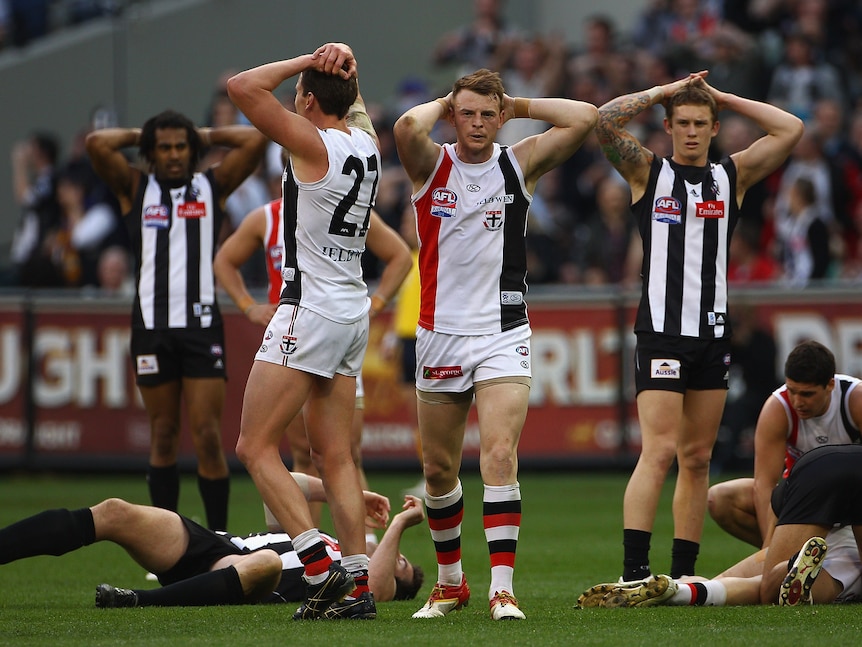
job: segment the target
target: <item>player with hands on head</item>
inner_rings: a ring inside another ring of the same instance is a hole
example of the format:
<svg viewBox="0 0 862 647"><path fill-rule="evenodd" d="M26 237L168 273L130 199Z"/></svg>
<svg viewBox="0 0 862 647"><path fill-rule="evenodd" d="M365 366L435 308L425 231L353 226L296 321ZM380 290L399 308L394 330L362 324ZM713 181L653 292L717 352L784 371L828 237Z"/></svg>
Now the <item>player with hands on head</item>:
<svg viewBox="0 0 862 647"><path fill-rule="evenodd" d="M642 450L623 497L624 551L622 581L638 581L650 576L649 554L653 525L663 484L675 458L678 470L673 500L674 535L671 568L672 578L694 573L706 511L710 458L726 399L728 367L731 362L727 296L727 264L729 244L746 191L781 166L803 133L802 121L777 107L717 90L706 83L707 71L701 71L664 85L618 97L600 107L596 132L605 155L631 187L632 210L643 240L642 293L635 323L636 337L635 378ZM733 111L751 120L766 133L746 148L713 163L708 157L710 145L719 129L718 113L724 110ZM672 140L672 154L663 160L642 145L625 127L635 116L661 103L665 108L664 128Z"/></svg>
<svg viewBox="0 0 862 647"><path fill-rule="evenodd" d="M277 308L282 286L281 272L284 253L284 239L281 197L253 210L245 217L240 225L225 241L216 254L214 268L217 280L250 321L263 326L268 325ZM405 241L385 223L376 211L372 211L365 247L385 264L369 310L369 316L374 316L392 299L411 268L411 253ZM318 476L312 460L303 417L299 414L289 424L286 433L292 457L292 471ZM258 304L248 291L240 269L260 247L264 248L268 279L267 302ZM361 447L363 423L361 403L364 396L359 375L357 381L357 401L352 428L352 456L360 471L360 482L367 490L367 482L361 464ZM312 516L315 524L319 523L321 509L318 505L312 507Z"/></svg>
<svg viewBox="0 0 862 647"><path fill-rule="evenodd" d="M412 107L395 122L394 133L400 159L412 183L419 244L421 299L416 345L418 418L426 492L425 501L438 564L437 582L426 605L414 614L415 618L441 617L467 604L470 594L461 563L461 526L464 502L459 476L467 415L475 396L479 419L480 470L484 485L483 521L491 560L489 607L493 620L525 618L514 594L513 573L521 513L521 497L517 474L517 444L527 412L531 377L530 329L526 306L526 233L527 213L538 178L570 157L584 141L598 118L595 105L567 99L509 97L497 73L482 69L457 80L448 96ZM514 118L531 118L551 123L550 129L505 148L495 142L501 125ZM439 145L429 135L439 120L447 121L455 128L456 143Z"/></svg>
<svg viewBox="0 0 862 647"><path fill-rule="evenodd" d="M184 400L197 459L198 486L205 506L208 528L224 530L228 524L229 470L222 445L221 424L226 378L223 324L217 301L212 263L222 228L226 223L225 204L229 195L254 171L264 154L268 140L256 129L239 125L216 128L198 128L184 116L169 109L149 119L142 128L108 128L89 132L85 144L95 170L116 196L129 227L135 260L135 296L133 301L131 347L137 382L150 423L151 439L147 479L152 505L176 511L180 488L178 464L182 404ZM229 148L220 163L202 172L195 171L203 149L213 144ZM122 149L136 146L148 169L145 173L128 161Z"/></svg>
<svg viewBox="0 0 862 647"><path fill-rule="evenodd" d="M252 68L229 78L227 87L230 97L254 126L286 150L289 157L283 180L285 248L282 269L283 287L277 311L268 324L246 384L240 433L236 450L268 508L291 537L304 564L309 595L294 615L294 619L337 618L374 619L377 611L368 584L368 564L359 472L352 458L351 427L355 409L356 383L367 344L370 302L362 275L361 260L381 167L377 138L359 93L355 57L347 44L329 43L310 53ZM302 494L281 459L280 442L290 421L302 413L313 458L326 488L328 503L344 557L339 565L332 561L306 506L298 505ZM288 110L273 93L281 84L296 75L295 113Z"/></svg>

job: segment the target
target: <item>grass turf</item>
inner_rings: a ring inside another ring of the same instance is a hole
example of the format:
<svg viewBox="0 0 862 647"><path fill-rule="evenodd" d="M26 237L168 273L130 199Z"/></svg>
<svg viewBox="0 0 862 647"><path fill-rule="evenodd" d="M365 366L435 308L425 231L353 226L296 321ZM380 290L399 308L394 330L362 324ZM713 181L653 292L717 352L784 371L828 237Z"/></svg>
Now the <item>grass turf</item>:
<svg viewBox="0 0 862 647"><path fill-rule="evenodd" d="M65 645L263 645L312 643L330 645L544 645L695 644L738 645L835 644L856 642L862 628L859 605L788 608L777 607L606 609L572 610L577 594L596 582L617 579L621 561L621 502L627 474L522 473L524 511L516 573L516 593L527 616L526 622L495 623L489 619L486 594L489 581L487 550L481 524L481 483L475 474L464 474L465 516L463 527L463 560L473 593L469 607L440 620L420 621L409 618L430 591L435 572L433 550L426 526L409 530L405 536L402 551L425 568L428 577L417 601L379 604L376 622L293 622L290 617L295 605L103 610L94 608L94 588L100 581L137 589L153 586L120 547L100 543L62 557L36 557L0 567L0 644L39 645L60 642ZM146 504L144 476L5 475L0 481L0 526L51 507L84 507L111 495ZM698 566L701 574L712 575L750 552L744 544L726 536L708 519ZM260 501L249 478L237 475L232 481L230 529L237 534L262 529ZM655 571L668 570L671 539L670 488L668 484L654 531L652 561ZM371 487L389 496L397 510L402 489L416 483L416 474L371 473ZM194 479L185 477L182 485L181 511L195 518L203 515Z"/></svg>

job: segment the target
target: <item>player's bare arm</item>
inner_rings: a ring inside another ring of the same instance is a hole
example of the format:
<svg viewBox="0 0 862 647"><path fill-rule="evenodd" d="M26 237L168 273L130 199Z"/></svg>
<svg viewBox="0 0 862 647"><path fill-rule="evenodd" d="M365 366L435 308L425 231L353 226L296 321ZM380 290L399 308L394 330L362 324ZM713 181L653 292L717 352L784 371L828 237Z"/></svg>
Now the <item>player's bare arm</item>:
<svg viewBox="0 0 862 647"><path fill-rule="evenodd" d="M117 197L123 214L128 213L131 208L135 185L135 178L141 174L130 165L121 150L138 145L141 132L140 128L110 128L93 131L87 135L86 142L86 148L95 170Z"/></svg>
<svg viewBox="0 0 862 647"><path fill-rule="evenodd" d="M783 472L786 449L788 426L787 416L784 409L775 397L771 396L765 402L757 421L755 432L755 454L753 496L757 520L764 541L763 546L767 546L772 532L771 495Z"/></svg>
<svg viewBox="0 0 862 647"><path fill-rule="evenodd" d="M399 234L384 221L376 211L372 210L366 242L366 247L379 259L385 264L374 294L371 298L370 316L376 316L395 295L412 268L412 258L409 247Z"/></svg>
<svg viewBox="0 0 862 647"><path fill-rule="evenodd" d="M504 103L504 121L510 113L515 118L530 118L550 123L553 127L540 134L525 139L513 146L513 151L524 173L528 191L532 191L539 177L562 163L578 150L598 121L598 109L590 103L560 98L538 98L530 99L506 97Z"/></svg>
<svg viewBox="0 0 862 647"><path fill-rule="evenodd" d="M400 160L413 184L414 191L420 189L432 172L439 155L440 145L434 142L430 136L431 131L438 120L450 118L451 108L451 94L446 97L415 106L406 112L395 122L393 130Z"/></svg>
<svg viewBox="0 0 862 647"><path fill-rule="evenodd" d="M314 66L313 54L306 54L287 60L269 63L239 73L228 80L227 85L228 94L234 103L257 129L290 152L294 159L326 158L326 150L315 125L303 117L287 109L275 95L274 91L285 81Z"/></svg>
<svg viewBox="0 0 862 647"><path fill-rule="evenodd" d="M276 311L277 304L257 303L248 290L240 270L244 263L259 249L263 246L266 226L266 210L269 205L263 205L251 211L243 220L240 225L222 244L216 254L213 265L214 272L219 285L225 290L236 305L251 321L266 326Z"/></svg>
<svg viewBox="0 0 862 647"><path fill-rule="evenodd" d="M741 152L735 153L732 157L737 167L737 192L739 203L747 189L770 174L784 163L803 134L804 124L799 118L774 106L725 93L716 93L722 96L719 107L736 112L749 118L767 133Z"/></svg>
<svg viewBox="0 0 862 647"><path fill-rule="evenodd" d="M235 125L220 128L206 129L199 129L199 133L203 134L204 141L212 145L223 146L230 149L220 163L214 167L213 175L220 188L220 202L223 209L228 196L247 178L252 174L264 156L268 142L267 138L259 131L253 127L241 125Z"/></svg>

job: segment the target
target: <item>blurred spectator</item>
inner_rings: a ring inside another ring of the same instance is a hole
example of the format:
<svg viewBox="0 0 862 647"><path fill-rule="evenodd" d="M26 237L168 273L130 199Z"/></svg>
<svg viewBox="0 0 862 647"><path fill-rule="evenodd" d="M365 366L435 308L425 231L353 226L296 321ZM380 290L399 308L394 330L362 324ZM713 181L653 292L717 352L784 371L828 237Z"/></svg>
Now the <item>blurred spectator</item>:
<svg viewBox="0 0 862 647"><path fill-rule="evenodd" d="M454 76L458 77L481 68L491 68L496 49L503 38L514 35L514 31L509 29L505 23L502 10L503 0L473 0L474 19L468 24L445 34L438 40L433 53L433 61L437 66L457 65Z"/></svg>
<svg viewBox="0 0 862 647"><path fill-rule="evenodd" d="M115 233L121 225L111 204L106 201L87 202L90 179L86 168L79 165L71 165L62 170L57 181L57 198L60 209L60 225L53 235L53 255L55 264L60 265L66 286L98 285L98 264L101 251L110 244L118 242L119 237Z"/></svg>
<svg viewBox="0 0 862 647"><path fill-rule="evenodd" d="M617 53L615 29L612 19L605 15L596 14L587 18L584 23L584 45L582 49L571 57L568 65L569 71L573 76L584 75L594 75L598 77L606 77L610 75L606 68L611 57Z"/></svg>
<svg viewBox="0 0 862 647"><path fill-rule="evenodd" d="M776 196L776 213L777 217L789 211L789 197L791 189L799 178L806 178L811 182L814 188L817 213L825 222L831 224L835 219L832 184L833 180L832 170L828 161L824 156L818 140L814 133L809 128L803 135L796 146L783 172Z"/></svg>
<svg viewBox="0 0 862 647"><path fill-rule="evenodd" d="M638 46L664 58L671 64L671 76L677 77L696 70L692 69L695 60L709 58L710 37L719 23L719 16L712 2L704 0L671 0L667 2L651 2L641 15L635 34L635 41Z"/></svg>
<svg viewBox="0 0 862 647"><path fill-rule="evenodd" d="M786 214L776 213L776 241L780 247L784 280L790 287L803 288L813 280L825 278L831 262L829 235L829 229L818 211L816 191L812 181L804 177L798 177L789 190Z"/></svg>
<svg viewBox="0 0 862 647"><path fill-rule="evenodd" d="M743 438L748 436L753 444L753 430L764 401L782 383L776 373L777 352L774 336L759 322L757 309L749 303L739 302L730 311L734 334L731 340L731 365L729 371L727 398L710 466L711 473L715 475L730 469L751 469L750 463L753 458L753 447L749 446L747 452L742 445Z"/></svg>
<svg viewBox="0 0 862 647"><path fill-rule="evenodd" d="M761 245L760 227L758 223L748 220L740 220L729 244L728 271L728 282L732 285L757 284L769 284L781 278L781 267L771 255L765 251Z"/></svg>
<svg viewBox="0 0 862 647"><path fill-rule="evenodd" d="M626 283L638 274L640 268L631 268L629 264L632 242L639 243L639 238L635 234L635 223L629 207L631 194L628 185L617 176L609 176L600 182L596 194L596 211L580 226L585 232L578 237L583 249L577 254L582 264L583 283L587 285L601 285Z"/></svg>
<svg viewBox="0 0 862 647"><path fill-rule="evenodd" d="M21 209L20 221L13 238L10 256L15 269L17 284L30 287L48 287L58 285L58 278L41 260L44 242L49 232L59 225L59 207L56 197L56 171L59 155L59 146L56 136L50 133L35 133L26 140L18 142L13 146L12 154L13 188L15 198Z"/></svg>
<svg viewBox="0 0 862 647"><path fill-rule="evenodd" d="M773 73L767 94L768 101L794 114L806 122L811 118L817 99L830 98L842 103L845 99L837 69L827 62L818 59L818 53L810 35L795 29L784 38L784 55Z"/></svg>
<svg viewBox="0 0 862 647"><path fill-rule="evenodd" d="M711 157L716 160L740 150L744 150L754 142L761 134L756 125L751 121L737 114L720 115L720 128L718 134L713 142L715 148ZM750 187L746 194L740 209L740 222L746 222L756 224L756 231L760 232L764 225L767 205L773 185L777 188L781 174L781 169L769 177Z"/></svg>
<svg viewBox="0 0 862 647"><path fill-rule="evenodd" d="M499 70L506 92L509 96L530 97L558 96L563 90L565 73L566 47L561 35L550 38L535 37L525 38L514 36L503 39L497 49L493 68ZM548 128L547 123L531 119L513 119L506 122L498 133L497 140L502 145L512 145L525 138L542 132Z"/></svg>
<svg viewBox="0 0 862 647"><path fill-rule="evenodd" d="M101 252L98 262L98 285L103 295L111 296L133 297L135 290L131 267L131 257L129 251L124 247L115 245L108 247Z"/></svg>
<svg viewBox="0 0 862 647"><path fill-rule="evenodd" d="M552 283L564 280L560 273L571 246L575 226L575 217L571 210L562 199L562 174L558 166L541 177L536 186L529 212L526 238L528 275L531 283Z"/></svg>
<svg viewBox="0 0 862 647"><path fill-rule="evenodd" d="M769 73L763 63L763 56L757 41L752 37L729 23L720 23L712 32L705 46L700 51L702 58L691 63L693 69L709 69L708 82L714 87L722 91L748 97L761 102L765 99Z"/></svg>

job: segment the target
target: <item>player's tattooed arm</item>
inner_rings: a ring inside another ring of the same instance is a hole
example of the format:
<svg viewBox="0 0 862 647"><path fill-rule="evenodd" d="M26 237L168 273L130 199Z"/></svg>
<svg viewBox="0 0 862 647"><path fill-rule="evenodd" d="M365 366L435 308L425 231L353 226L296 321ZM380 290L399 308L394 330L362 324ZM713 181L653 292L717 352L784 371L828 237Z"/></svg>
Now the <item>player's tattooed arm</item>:
<svg viewBox="0 0 862 647"><path fill-rule="evenodd" d="M625 129L626 124L637 115L654 104L654 90L648 90L618 97L603 105L599 110L599 120L595 130L603 152L609 161L618 169L621 165L651 163L653 156L651 152L643 148L635 137Z"/></svg>

